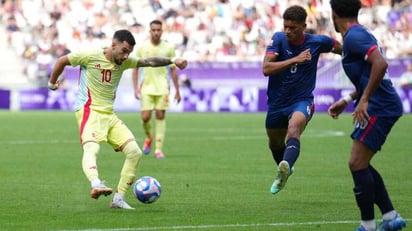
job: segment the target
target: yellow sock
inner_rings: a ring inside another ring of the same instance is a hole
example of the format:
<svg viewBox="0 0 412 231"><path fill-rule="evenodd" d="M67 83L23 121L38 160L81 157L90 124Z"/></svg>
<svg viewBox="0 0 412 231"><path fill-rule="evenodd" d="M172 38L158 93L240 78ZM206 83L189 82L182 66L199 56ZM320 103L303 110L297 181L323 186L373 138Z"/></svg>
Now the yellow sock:
<svg viewBox="0 0 412 231"><path fill-rule="evenodd" d="M93 180L98 179L97 159L97 155L100 147L98 143L90 142L89 142L83 145L83 147L82 169L85 175L90 182Z"/></svg>
<svg viewBox="0 0 412 231"><path fill-rule="evenodd" d="M146 137L146 138L151 139L152 134L151 129L151 122L150 120L147 122L143 122L142 120L142 124Z"/></svg>
<svg viewBox="0 0 412 231"><path fill-rule="evenodd" d="M126 191L133 185L135 179L136 173L136 171L142 155L142 152L135 141L131 142L129 142L124 148L122 151L125 155L125 159L117 189L117 192L122 195L125 195Z"/></svg>
<svg viewBox="0 0 412 231"><path fill-rule="evenodd" d="M162 151L163 149L163 145L165 136L166 128L166 122L163 118L163 120L156 120L156 146L155 151Z"/></svg>

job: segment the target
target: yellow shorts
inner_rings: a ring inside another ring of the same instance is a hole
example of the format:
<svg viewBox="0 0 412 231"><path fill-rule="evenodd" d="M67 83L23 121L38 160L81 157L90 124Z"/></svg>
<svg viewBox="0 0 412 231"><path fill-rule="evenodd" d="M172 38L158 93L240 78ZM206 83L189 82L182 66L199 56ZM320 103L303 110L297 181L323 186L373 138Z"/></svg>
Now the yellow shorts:
<svg viewBox="0 0 412 231"><path fill-rule="evenodd" d="M143 111L156 109L157 110L167 110L169 106L169 95L147 95L143 94L140 99L141 101L141 110Z"/></svg>
<svg viewBox="0 0 412 231"><path fill-rule="evenodd" d="M116 151L125 143L130 140L136 140L133 134L127 126L114 113L110 114L102 113L92 110L82 108L75 112L80 131L80 141L82 144L88 142L106 142L110 144Z"/></svg>

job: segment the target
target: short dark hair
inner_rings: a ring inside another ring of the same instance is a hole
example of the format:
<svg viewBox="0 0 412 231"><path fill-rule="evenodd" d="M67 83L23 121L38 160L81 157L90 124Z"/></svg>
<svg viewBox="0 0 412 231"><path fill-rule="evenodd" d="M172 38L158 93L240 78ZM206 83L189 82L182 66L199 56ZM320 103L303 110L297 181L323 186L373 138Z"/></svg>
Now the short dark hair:
<svg viewBox="0 0 412 231"><path fill-rule="evenodd" d="M134 37L130 31L125 29L121 29L123 30L117 30L114 34L113 39L114 39L122 43L123 42L125 41L130 45L134 46L136 43Z"/></svg>
<svg viewBox="0 0 412 231"><path fill-rule="evenodd" d="M150 25L155 24L161 25L162 27L162 21L161 21L157 19L156 19L152 21L151 20Z"/></svg>
<svg viewBox="0 0 412 231"><path fill-rule="evenodd" d="M330 0L330 4L333 11L334 12L340 17L345 18L356 18L358 15L359 11L362 6L360 0Z"/></svg>
<svg viewBox="0 0 412 231"><path fill-rule="evenodd" d="M283 15L283 19L286 20L295 21L301 23L305 23L306 21L307 14L306 10L302 7L297 5L293 5L293 6L288 7L285 11Z"/></svg>

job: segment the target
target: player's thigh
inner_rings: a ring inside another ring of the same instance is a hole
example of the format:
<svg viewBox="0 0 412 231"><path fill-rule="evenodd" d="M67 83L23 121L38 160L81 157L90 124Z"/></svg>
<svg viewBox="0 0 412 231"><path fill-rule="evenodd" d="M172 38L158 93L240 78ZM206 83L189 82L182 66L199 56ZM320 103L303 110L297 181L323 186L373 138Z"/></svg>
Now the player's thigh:
<svg viewBox="0 0 412 231"><path fill-rule="evenodd" d="M167 95L160 95L155 97L155 104L154 108L155 110L164 111L168 109L169 105L169 96Z"/></svg>
<svg viewBox="0 0 412 231"><path fill-rule="evenodd" d="M142 94L140 99L141 103L141 111L152 111L155 107L155 100L156 100L155 96L152 95Z"/></svg>
<svg viewBox="0 0 412 231"><path fill-rule="evenodd" d="M266 131L269 141L269 146L272 148L281 148L285 143L285 138L287 133L287 129L266 129Z"/></svg>
<svg viewBox="0 0 412 231"><path fill-rule="evenodd" d="M300 121L302 119L302 115L304 116L305 122L306 123L310 121L313 115L315 107L313 101L307 100L303 100L305 101L301 101L294 104L290 107L288 112L290 120L291 118L292 120L295 115L296 119L296 120Z"/></svg>
<svg viewBox="0 0 412 231"><path fill-rule="evenodd" d="M268 130L269 129L287 129L288 125L288 119L289 119L286 111L285 108L281 108L279 109L269 109L266 114L265 124L265 128Z"/></svg>
<svg viewBox="0 0 412 231"><path fill-rule="evenodd" d="M355 123L355 128L350 137L359 141L364 144L374 153L380 150L387 138L393 126L400 117L383 117L371 116L366 125L360 127L359 123Z"/></svg>
<svg viewBox="0 0 412 231"><path fill-rule="evenodd" d="M108 143L116 150L120 150L121 147L126 143L132 140L136 140L133 134L124 122L121 120L115 115L113 115L111 120L109 133L108 134Z"/></svg>
<svg viewBox="0 0 412 231"><path fill-rule="evenodd" d="M100 142L107 142L107 136L109 129L111 119L111 115L97 112L86 108L83 108L75 112L75 114L78 124L80 132L80 139L81 143L90 142L90 141L99 143Z"/></svg>

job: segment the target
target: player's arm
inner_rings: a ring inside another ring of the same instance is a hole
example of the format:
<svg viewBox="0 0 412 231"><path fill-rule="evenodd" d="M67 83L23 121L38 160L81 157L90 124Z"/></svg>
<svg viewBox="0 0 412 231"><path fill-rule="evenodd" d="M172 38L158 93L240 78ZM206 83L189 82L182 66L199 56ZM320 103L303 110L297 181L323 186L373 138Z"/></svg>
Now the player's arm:
<svg viewBox="0 0 412 231"><path fill-rule="evenodd" d="M136 99L140 99L140 95L139 80L139 68L134 68L132 72L132 80L134 89L135 97Z"/></svg>
<svg viewBox="0 0 412 231"><path fill-rule="evenodd" d="M328 113L333 119L337 119L339 116L352 101L357 98L357 93L358 92L354 91L349 94L343 97L331 105L328 109Z"/></svg>
<svg viewBox="0 0 412 231"><path fill-rule="evenodd" d="M187 65L187 61L186 59L176 58L155 57L149 57L151 58L143 58L138 60L136 68L137 67L155 67L166 66L174 63L179 69L184 69Z"/></svg>
<svg viewBox="0 0 412 231"><path fill-rule="evenodd" d="M338 41L334 39L334 45L331 52L336 54L341 55L342 53L342 44Z"/></svg>
<svg viewBox="0 0 412 231"><path fill-rule="evenodd" d="M273 53L266 53L264 57L262 71L265 77L273 74L276 74L282 71L290 68L294 65L305 62L311 60L311 56L310 49L307 49L303 51L298 55L289 59L282 61L277 61L277 54Z"/></svg>
<svg viewBox="0 0 412 231"><path fill-rule="evenodd" d="M178 104L181 100L180 92L179 88L179 84L177 71L176 67L172 66L171 68L170 66L170 72L173 84L174 84L175 90L175 96L174 98Z"/></svg>
<svg viewBox="0 0 412 231"><path fill-rule="evenodd" d="M369 99L375 91L379 86L387 72L388 64L384 58L381 54L377 46L368 54L367 62L371 64L371 70L369 78L367 85L362 94L360 98L357 106L353 114L353 121L359 121L360 124L366 123L367 120L369 120L369 115L367 111Z"/></svg>
<svg viewBox="0 0 412 231"><path fill-rule="evenodd" d="M64 70L65 66L70 65L70 62L67 56L68 55L64 55L57 59L57 60L53 67L50 78L48 84L48 88L51 90L57 90L59 86L58 77L61 75Z"/></svg>

